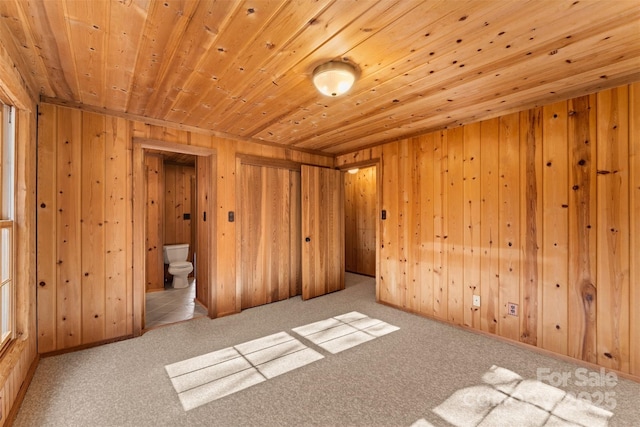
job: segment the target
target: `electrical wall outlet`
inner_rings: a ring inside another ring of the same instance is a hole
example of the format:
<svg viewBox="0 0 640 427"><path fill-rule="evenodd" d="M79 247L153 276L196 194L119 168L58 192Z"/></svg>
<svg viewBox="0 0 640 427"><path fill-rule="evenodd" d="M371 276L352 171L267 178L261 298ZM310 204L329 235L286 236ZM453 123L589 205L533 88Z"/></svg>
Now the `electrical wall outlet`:
<svg viewBox="0 0 640 427"><path fill-rule="evenodd" d="M518 305L514 303L508 303L508 314L512 316L518 316Z"/></svg>
<svg viewBox="0 0 640 427"><path fill-rule="evenodd" d="M473 303L472 303L474 307L480 307L480 296L478 295L473 295Z"/></svg>

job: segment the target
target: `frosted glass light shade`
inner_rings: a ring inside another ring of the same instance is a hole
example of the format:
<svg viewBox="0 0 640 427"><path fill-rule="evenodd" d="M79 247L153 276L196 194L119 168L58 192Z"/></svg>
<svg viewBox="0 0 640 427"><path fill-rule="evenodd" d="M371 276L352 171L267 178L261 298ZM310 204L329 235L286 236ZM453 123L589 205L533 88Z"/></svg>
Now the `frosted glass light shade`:
<svg viewBox="0 0 640 427"><path fill-rule="evenodd" d="M318 91L324 95L333 97L341 95L347 92L352 86L355 81L355 69L350 65L343 62L328 62L317 67L313 73L313 82Z"/></svg>

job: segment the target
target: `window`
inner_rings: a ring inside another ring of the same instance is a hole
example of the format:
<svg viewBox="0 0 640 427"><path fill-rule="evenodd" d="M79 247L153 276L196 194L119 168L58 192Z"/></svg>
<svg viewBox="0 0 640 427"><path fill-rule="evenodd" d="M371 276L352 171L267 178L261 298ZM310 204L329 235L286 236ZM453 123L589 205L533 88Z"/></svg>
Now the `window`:
<svg viewBox="0 0 640 427"><path fill-rule="evenodd" d="M4 349L14 335L14 285L15 281L14 272L14 238L15 174L15 108L0 104L0 138L0 252L0 349Z"/></svg>

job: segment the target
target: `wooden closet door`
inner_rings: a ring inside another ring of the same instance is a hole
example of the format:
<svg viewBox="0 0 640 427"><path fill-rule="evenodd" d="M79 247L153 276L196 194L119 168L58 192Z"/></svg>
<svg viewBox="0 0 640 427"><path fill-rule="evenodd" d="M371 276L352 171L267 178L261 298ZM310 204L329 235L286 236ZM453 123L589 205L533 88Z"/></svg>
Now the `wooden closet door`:
<svg viewBox="0 0 640 427"><path fill-rule="evenodd" d="M240 211L240 269L241 291L241 308L245 309L289 298L291 288L295 288L292 260L291 218L291 213L298 210L291 207L291 174L288 169L246 164L241 164L240 169L240 184L241 188L239 201Z"/></svg>
<svg viewBox="0 0 640 427"><path fill-rule="evenodd" d="M302 191L302 296L303 300L344 289L344 269L345 265L344 246L344 190L342 172L338 170L315 167L303 165L301 169Z"/></svg>

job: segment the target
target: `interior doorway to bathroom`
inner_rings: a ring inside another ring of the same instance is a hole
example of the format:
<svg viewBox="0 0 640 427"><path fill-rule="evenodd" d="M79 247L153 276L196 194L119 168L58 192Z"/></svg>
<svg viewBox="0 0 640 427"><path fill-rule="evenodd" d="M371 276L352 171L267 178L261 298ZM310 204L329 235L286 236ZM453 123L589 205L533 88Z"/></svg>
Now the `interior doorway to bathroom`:
<svg viewBox="0 0 640 427"><path fill-rule="evenodd" d="M382 215L380 208L380 190L378 174L378 162L362 163L343 167L344 177L345 250L345 269L346 275L351 283L364 281L371 282L377 288L377 266L379 265L378 252L380 233L380 219ZM368 281L367 277L374 279Z"/></svg>
<svg viewBox="0 0 640 427"><path fill-rule="evenodd" d="M142 330L203 316L209 314L211 279L213 275L211 261L215 251L211 239L215 216L211 214L210 204L215 187L212 182L215 177L215 153L210 149L134 138L134 224L141 224L134 231L134 334L140 334ZM183 262L192 264L193 271L189 273L186 287L173 287L173 279L165 262L163 246L176 244L189 245Z"/></svg>
<svg viewBox="0 0 640 427"><path fill-rule="evenodd" d="M146 265L145 328L151 328L207 315L206 307L198 301L196 282L196 272L194 268L197 230L197 221L193 221L196 210L196 156L187 154L156 150L147 150L144 154L147 190L146 211L147 220L146 225ZM175 268L179 261L181 268Z"/></svg>

